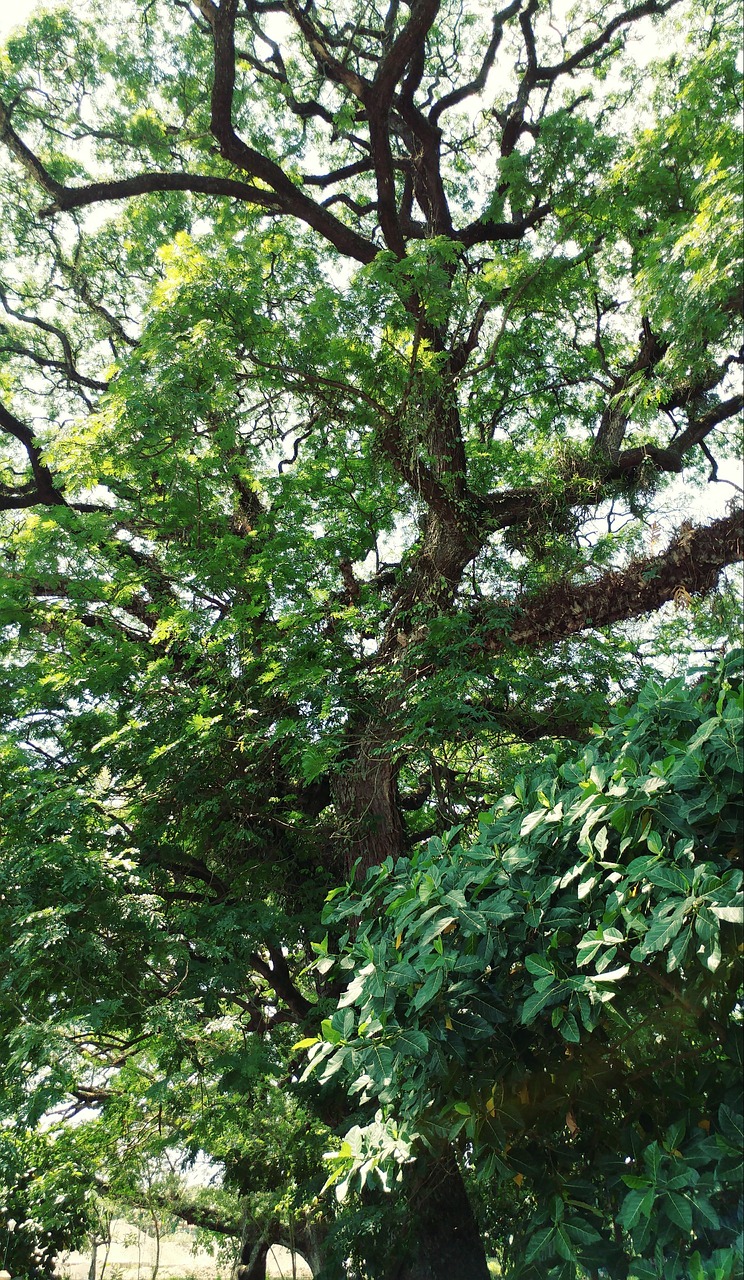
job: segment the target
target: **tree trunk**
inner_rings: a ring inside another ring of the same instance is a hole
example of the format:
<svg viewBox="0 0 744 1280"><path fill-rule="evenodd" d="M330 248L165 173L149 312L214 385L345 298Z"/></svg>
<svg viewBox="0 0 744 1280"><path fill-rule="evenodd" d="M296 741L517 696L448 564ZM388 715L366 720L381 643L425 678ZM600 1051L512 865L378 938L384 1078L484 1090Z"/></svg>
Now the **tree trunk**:
<svg viewBox="0 0 744 1280"><path fill-rule="evenodd" d="M305 1232L302 1244L301 1253L314 1277L322 1271L326 1259L325 1238L326 1232L315 1231L312 1227L308 1227Z"/></svg>
<svg viewBox="0 0 744 1280"><path fill-rule="evenodd" d="M104 1240L105 1248L103 1262L98 1280L104 1280L112 1243L112 1218L107 1219L107 1234Z"/></svg>
<svg viewBox="0 0 744 1280"><path fill-rule="evenodd" d="M333 779L332 788L334 802L342 822L346 856L349 870L357 861L360 878L371 867L379 865L389 856L395 859L404 851L405 837L398 801L397 786L389 736L383 726L369 724L363 726L348 749L344 769Z"/></svg>
<svg viewBox="0 0 744 1280"><path fill-rule="evenodd" d="M406 1223L400 1240L394 1238L382 1273L373 1280L490 1280L485 1252L454 1152L450 1149L437 1159L419 1161L393 1193L404 1198ZM356 863L359 877L391 856L394 861L405 851L405 840L389 726L369 721L350 734L344 769L331 782L333 798L341 822L349 868Z"/></svg>
<svg viewBox="0 0 744 1280"><path fill-rule="evenodd" d="M151 1208L151 1216L154 1230L156 1246L154 1263L152 1269L151 1276L151 1280L157 1280L160 1265L161 1245L161 1238L160 1221L155 1213Z"/></svg>
<svg viewBox="0 0 744 1280"><path fill-rule="evenodd" d="M266 1274L267 1259L271 1244L270 1240L263 1239L257 1243L251 1242L245 1244L242 1251L240 1263L236 1270L237 1280L266 1280Z"/></svg>
<svg viewBox="0 0 744 1280"><path fill-rule="evenodd" d="M299 1221L295 1223L292 1233L284 1229L280 1230L277 1243L287 1248L305 1262L314 1277L324 1271L327 1261L327 1249L326 1240L328 1233L328 1225L321 1220L309 1222Z"/></svg>
<svg viewBox="0 0 744 1280"><path fill-rule="evenodd" d="M489 1280L487 1261L480 1234L454 1154L451 1150L420 1172L413 1171L408 1191L410 1225L408 1239L395 1244L384 1280Z"/></svg>

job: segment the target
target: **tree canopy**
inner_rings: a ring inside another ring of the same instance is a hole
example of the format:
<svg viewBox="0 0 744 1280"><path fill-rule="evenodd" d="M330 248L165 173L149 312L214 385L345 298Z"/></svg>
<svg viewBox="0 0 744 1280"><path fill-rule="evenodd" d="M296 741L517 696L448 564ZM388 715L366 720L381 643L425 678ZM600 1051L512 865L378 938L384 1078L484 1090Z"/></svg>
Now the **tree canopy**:
<svg viewBox="0 0 744 1280"><path fill-rule="evenodd" d="M401 1280L485 1278L487 1250L511 1276L734 1276L736 954L740 673L734 654L742 541L740 492L721 471L736 454L742 405L738 16L724 0L578 3L318 0L93 0L39 10L0 50L0 650L1 1061L6 1113L21 1125L0 1149L9 1187L26 1148L43 1169L25 1199L45 1206L69 1166L76 1188L42 1247L36 1227L12 1236L18 1271L41 1276L51 1251L84 1229L86 1195L138 1196L154 1160L207 1158L225 1183L212 1199L168 1191L187 1221L241 1239L245 1275L260 1278L272 1240L295 1242L319 1275Z"/></svg>

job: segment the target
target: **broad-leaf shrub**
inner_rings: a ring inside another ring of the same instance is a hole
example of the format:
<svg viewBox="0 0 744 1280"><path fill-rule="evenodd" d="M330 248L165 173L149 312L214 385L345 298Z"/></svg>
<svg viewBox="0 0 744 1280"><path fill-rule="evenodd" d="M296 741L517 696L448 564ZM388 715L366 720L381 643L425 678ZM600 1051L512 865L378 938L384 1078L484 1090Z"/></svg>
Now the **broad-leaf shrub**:
<svg viewBox="0 0 744 1280"><path fill-rule="evenodd" d="M484 817L474 840L457 829L393 865L390 861L330 897L324 920L335 929L346 927L337 962L349 983L311 1051L310 1069L322 1082L340 1076L372 1117L351 1130L329 1161L339 1195L377 1174L385 1185L418 1150L457 1141L485 1191L484 1212L494 1247L511 1277L570 1277L586 1272L635 1279L740 1276L741 1114L738 1095L743 1051L738 960L742 949L741 834L742 716L741 653L701 680L654 683L578 756L553 756ZM318 949L321 970L334 965L327 939Z"/></svg>

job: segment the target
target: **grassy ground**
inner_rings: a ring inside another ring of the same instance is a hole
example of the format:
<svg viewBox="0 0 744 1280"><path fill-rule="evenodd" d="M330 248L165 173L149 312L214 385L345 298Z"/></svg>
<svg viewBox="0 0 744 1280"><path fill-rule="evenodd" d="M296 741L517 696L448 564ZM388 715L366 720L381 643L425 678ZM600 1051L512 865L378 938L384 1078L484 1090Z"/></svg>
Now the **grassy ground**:
<svg viewBox="0 0 744 1280"><path fill-rule="evenodd" d="M221 1265L213 1255L202 1249L194 1248L194 1236L186 1230L162 1237L156 1280L226 1280L230 1273L230 1265ZM105 1280L151 1280L156 1261L156 1243L151 1235L122 1220L113 1223L111 1246L105 1271ZM56 1275L62 1280L88 1280L91 1254L72 1253L57 1258ZM268 1275L271 1280L290 1280L293 1274L291 1253L277 1246L269 1256ZM299 1258L296 1265L296 1280L309 1280L310 1272ZM97 1257L97 1276L100 1277L106 1251L99 1246Z"/></svg>

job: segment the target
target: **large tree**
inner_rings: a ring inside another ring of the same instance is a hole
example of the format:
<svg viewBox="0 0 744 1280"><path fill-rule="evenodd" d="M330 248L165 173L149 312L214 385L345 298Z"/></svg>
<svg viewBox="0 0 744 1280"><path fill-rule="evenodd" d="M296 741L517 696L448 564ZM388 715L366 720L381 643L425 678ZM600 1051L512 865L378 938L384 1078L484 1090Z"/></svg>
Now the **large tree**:
<svg viewBox="0 0 744 1280"><path fill-rule="evenodd" d="M672 0L567 6L516 0L500 9L437 0L337 5L289 0L130 0L39 13L2 52L0 282L0 507L5 561L2 585L5 811L12 994L3 995L3 1029L33 1116L64 1098L111 1114L221 1159L246 1190L254 1187L256 1119L240 1107L264 1114L269 1132L294 1132L319 1165L327 1129L344 1132L356 1106L339 1085L300 1083L292 1046L335 1006L339 980L307 969L328 890L475 818L511 783L522 762L587 733L656 661L721 644L730 623L728 567L742 558L741 511L711 497L701 524L683 508L732 452L739 411L738 93L734 7ZM485 1258L454 1150L422 1148L397 1197L400 1231L414 1242L395 1276L452 1276L454 1239L463 1276L485 1276ZM360 1233L388 1211L371 1200ZM276 1083L298 1095L277 1107Z"/></svg>

